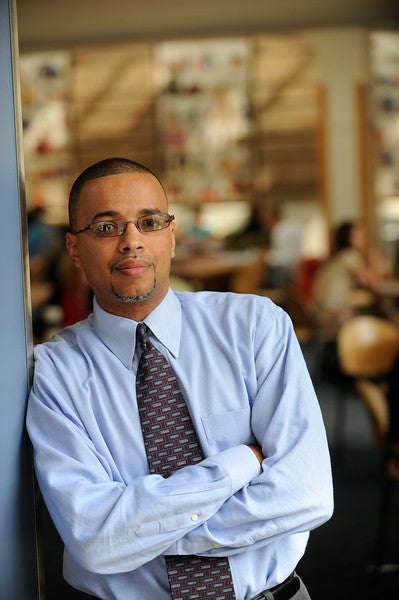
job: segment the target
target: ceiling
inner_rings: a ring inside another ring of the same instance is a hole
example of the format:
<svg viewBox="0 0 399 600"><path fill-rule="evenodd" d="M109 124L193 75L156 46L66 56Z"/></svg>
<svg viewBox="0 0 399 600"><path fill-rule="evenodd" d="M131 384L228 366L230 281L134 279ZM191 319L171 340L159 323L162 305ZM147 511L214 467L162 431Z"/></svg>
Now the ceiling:
<svg viewBox="0 0 399 600"><path fill-rule="evenodd" d="M399 29L399 0L198 0L70 0L16 0L20 50L38 50L82 44L132 40L177 38L218 35L236 35L272 31L326 27L358 26L370 28Z"/></svg>

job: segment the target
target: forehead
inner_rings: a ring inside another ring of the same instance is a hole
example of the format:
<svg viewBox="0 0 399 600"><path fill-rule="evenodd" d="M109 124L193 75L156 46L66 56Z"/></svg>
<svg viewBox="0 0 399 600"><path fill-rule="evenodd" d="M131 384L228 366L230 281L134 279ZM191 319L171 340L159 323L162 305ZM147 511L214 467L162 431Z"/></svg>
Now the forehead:
<svg viewBox="0 0 399 600"><path fill-rule="evenodd" d="M152 175L148 173L122 173L124 174L111 175L91 180L85 183L82 187L80 195L78 212L85 214L96 212L107 209L120 212L133 211L138 211L144 208L167 209L167 199L164 190L156 178Z"/></svg>

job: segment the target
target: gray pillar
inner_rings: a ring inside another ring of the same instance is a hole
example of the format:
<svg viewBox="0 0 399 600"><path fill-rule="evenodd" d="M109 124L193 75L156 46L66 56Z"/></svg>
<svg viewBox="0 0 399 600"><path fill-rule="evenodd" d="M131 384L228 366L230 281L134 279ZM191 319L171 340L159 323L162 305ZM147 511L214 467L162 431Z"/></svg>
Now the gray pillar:
<svg viewBox="0 0 399 600"><path fill-rule="evenodd" d="M0 0L0 225L0 262L1 266L0 299L0 472L1 479L0 498L0 597L9 600L32 600L38 598L33 500L32 473L29 444L25 433L24 422L29 379L31 348L31 325L27 275L27 249L23 179L23 163L21 143L21 118L17 80L18 64L15 15L15 0Z"/></svg>

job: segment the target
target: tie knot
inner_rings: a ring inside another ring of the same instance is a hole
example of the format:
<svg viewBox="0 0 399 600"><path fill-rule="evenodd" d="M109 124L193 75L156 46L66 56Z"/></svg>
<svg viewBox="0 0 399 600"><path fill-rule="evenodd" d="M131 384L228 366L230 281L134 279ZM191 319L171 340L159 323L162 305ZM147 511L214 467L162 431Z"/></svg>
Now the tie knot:
<svg viewBox="0 0 399 600"><path fill-rule="evenodd" d="M141 347L143 349L147 350L148 346L150 343L148 332L148 328L146 324L144 323L140 323L137 325L136 332L136 341Z"/></svg>

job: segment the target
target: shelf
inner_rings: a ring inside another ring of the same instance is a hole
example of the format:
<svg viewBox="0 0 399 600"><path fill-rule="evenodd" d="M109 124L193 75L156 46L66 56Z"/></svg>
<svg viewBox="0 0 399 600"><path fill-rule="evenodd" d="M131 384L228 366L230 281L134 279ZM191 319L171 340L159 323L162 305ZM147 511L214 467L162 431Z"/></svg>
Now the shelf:
<svg viewBox="0 0 399 600"><path fill-rule="evenodd" d="M163 176L172 195L172 201L187 202L194 206L206 202L248 200L251 192L251 173L252 155L251 144L252 126L249 107L249 63L251 55L251 46L248 40L238 38L189 42L166 42L156 46L155 53L160 90L156 103L157 126L161 161L164 172Z"/></svg>

